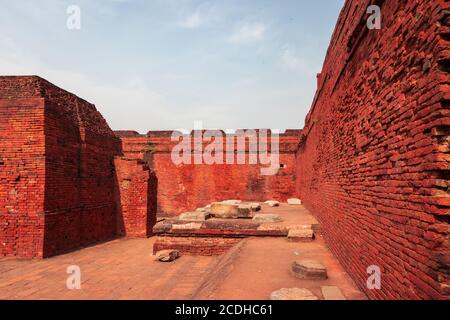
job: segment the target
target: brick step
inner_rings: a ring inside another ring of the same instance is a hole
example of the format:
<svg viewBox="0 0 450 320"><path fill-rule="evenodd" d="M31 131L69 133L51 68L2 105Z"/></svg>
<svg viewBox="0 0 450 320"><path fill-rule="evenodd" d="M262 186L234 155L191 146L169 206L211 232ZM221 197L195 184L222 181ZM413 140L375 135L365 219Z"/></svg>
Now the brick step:
<svg viewBox="0 0 450 320"><path fill-rule="evenodd" d="M276 223L264 223L251 220L244 220L214 219L203 221L185 221L177 219L167 219L156 224L153 229L154 234L160 236L199 237L219 237L242 238L259 236L264 237L287 237L292 241L310 241L314 239L314 232L311 225L280 225Z"/></svg>

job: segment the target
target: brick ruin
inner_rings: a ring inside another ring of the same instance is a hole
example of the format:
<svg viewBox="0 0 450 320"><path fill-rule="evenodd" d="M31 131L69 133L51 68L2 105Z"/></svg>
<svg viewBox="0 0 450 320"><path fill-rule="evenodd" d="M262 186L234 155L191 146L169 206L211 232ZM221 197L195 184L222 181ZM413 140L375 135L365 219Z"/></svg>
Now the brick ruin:
<svg viewBox="0 0 450 320"><path fill-rule="evenodd" d="M268 166L261 164L249 165L249 153L255 153L249 149L248 140L245 150L246 165L237 164L237 137L228 135L229 139L225 141L225 132L222 151L234 153L234 164L194 164L194 156L190 157L192 164L186 164L181 166L174 164L171 158L171 151L180 142L171 140L172 131L150 131L145 136L132 131L117 131L116 134L121 138L123 151L125 157L142 161L148 163L158 178L157 212L163 215L173 216L208 204L214 201L230 199L245 199L249 201L256 201L273 198L284 202L295 195L295 176L296 152L300 138L301 130L288 130L279 136L279 162L282 167L276 175L270 176L261 175L261 169ZM192 140L191 144L193 151L197 140L202 140L195 136L195 130L190 135ZM204 139L200 142L204 151L209 142ZM227 141L229 145L234 144L231 148L227 146Z"/></svg>
<svg viewBox="0 0 450 320"><path fill-rule="evenodd" d="M143 136L133 131L112 131L95 106L35 76L0 77L0 256L15 256L27 258L44 258L117 237L149 237L157 216L173 216L215 201L234 198L259 201L271 198L282 201L294 196L301 198L306 206L320 221L323 234L329 246L356 283L372 299L448 299L450 295L450 244L449 233L450 181L449 48L450 2L442 0L426 1L393 0L389 1L347 0L338 20L318 83L317 92L303 130L289 130L280 137L280 171L275 176L260 176L260 165L174 165L169 155L174 145L169 131L151 132ZM367 268L370 264L380 266L384 276L382 290L370 290L366 288ZM369 30L366 26L366 7L375 3L382 8L382 30ZM222 239L221 247L205 239L197 240L199 253L206 248L220 250L232 245L233 241Z"/></svg>

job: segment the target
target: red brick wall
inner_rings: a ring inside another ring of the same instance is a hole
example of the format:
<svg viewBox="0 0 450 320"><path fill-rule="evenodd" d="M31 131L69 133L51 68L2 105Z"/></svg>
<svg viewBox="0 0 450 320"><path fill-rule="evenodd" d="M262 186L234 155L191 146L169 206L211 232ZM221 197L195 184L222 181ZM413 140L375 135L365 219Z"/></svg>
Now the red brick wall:
<svg viewBox="0 0 450 320"><path fill-rule="evenodd" d="M49 256L57 253L113 238L116 234L116 227L117 214L115 198L115 178L113 162L115 156L121 153L119 142L95 106L45 81L41 81L42 93L46 100L45 119L46 151L46 186L45 209L46 213L45 250Z"/></svg>
<svg viewBox="0 0 450 320"><path fill-rule="evenodd" d="M426 1L392 0L375 2L382 6L382 30L370 30L365 26L367 17L366 10L371 1L347 1L337 24L318 83L318 88L312 109L308 115L297 159L297 191L307 207L320 221L324 235L330 247L359 286L372 298L393 299L449 298L450 247L449 232L450 209L449 178L450 165L449 144L450 123L449 104L449 17L440 21L442 8L450 6L450 2L441 0ZM366 288L367 268L372 265L380 265L382 273L381 290L370 290Z"/></svg>
<svg viewBox="0 0 450 320"><path fill-rule="evenodd" d="M278 174L273 176L262 176L260 169L267 166L258 164L254 165L245 164L241 165L216 164L212 165L202 164L175 165L171 158L171 151L178 142L171 142L171 131L159 132L150 132L146 135L140 135L131 131L115 132L121 137L123 152L128 158L145 159L155 172L158 179L158 212L163 214L174 215L200 207L204 206L214 201L230 199L239 199L251 201L258 201L272 199L283 201L293 196L295 192L295 151L297 147L299 138L299 131L292 131L280 136L280 164L284 164L286 168L280 168ZM151 152L145 153L150 148Z"/></svg>
<svg viewBox="0 0 450 320"><path fill-rule="evenodd" d="M44 123L44 100L37 95L35 79L30 78L13 81L0 77L0 256L9 256L18 255L24 257L38 257L43 255L44 212L45 150Z"/></svg>
<svg viewBox="0 0 450 320"><path fill-rule="evenodd" d="M138 160L131 160L124 158L115 158L116 175L118 190L118 206L119 210L118 221L118 231L120 235L137 238L150 236L152 233L152 229L156 222L156 177L145 164Z"/></svg>
<svg viewBox="0 0 450 320"><path fill-rule="evenodd" d="M94 106L38 77L0 77L0 138L2 142L0 149L0 178L1 192L0 209L2 232L0 238L2 246L1 255L16 255L26 257L45 257L114 237L116 233L115 177L113 164L114 156L120 154L120 143Z"/></svg>

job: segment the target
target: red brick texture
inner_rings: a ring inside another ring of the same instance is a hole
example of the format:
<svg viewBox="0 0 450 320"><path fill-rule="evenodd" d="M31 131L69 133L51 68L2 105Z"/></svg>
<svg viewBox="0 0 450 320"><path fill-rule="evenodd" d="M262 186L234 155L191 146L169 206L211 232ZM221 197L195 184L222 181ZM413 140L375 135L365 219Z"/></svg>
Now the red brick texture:
<svg viewBox="0 0 450 320"><path fill-rule="evenodd" d="M152 235L152 229L156 222L156 197L157 183L155 175L149 169L145 164L138 160L131 160L123 158L116 158L115 163L118 191L118 206L119 210L118 223L118 231L120 235L135 238L144 238Z"/></svg>
<svg viewBox="0 0 450 320"><path fill-rule="evenodd" d="M120 154L120 143L94 106L38 77L0 77L0 209L1 224L0 245L0 255L5 256L17 255L23 257L46 257L100 241L109 239L116 236L116 219L115 182L113 162L114 156Z"/></svg>
<svg viewBox="0 0 450 320"><path fill-rule="evenodd" d="M101 115L93 105L69 93L54 86L46 81L40 81L41 91L46 101L45 110L46 164L45 197L45 223L44 256L52 255L65 251L116 237L117 212L115 194L115 177L113 163L115 156L121 154L120 143Z"/></svg>
<svg viewBox="0 0 450 320"><path fill-rule="evenodd" d="M184 255L189 255L212 256L224 254L243 239L233 238L209 237L184 237L162 236L158 236L154 244L153 249L154 254L159 251L171 249L180 251Z"/></svg>
<svg viewBox="0 0 450 320"><path fill-rule="evenodd" d="M247 145L246 164L217 164L186 164L178 165L174 164L171 158L171 152L179 141L171 141L172 131L150 132L146 135L140 135L131 131L124 131L116 132L121 138L124 155L128 158L145 160L155 172L158 179L158 213L171 216L204 206L214 201L230 199L238 199L250 201L260 201L266 199L285 201L295 194L295 152L298 145L300 130L292 130L280 135L280 164L284 165L276 175L270 176L261 175L261 168L268 166L260 164L248 165L249 154ZM194 150L194 140L192 136L191 144ZM204 142L203 150L210 143ZM225 141L223 150L226 150Z"/></svg>
<svg viewBox="0 0 450 320"><path fill-rule="evenodd" d="M443 9L449 10L450 2L441 0L425 1L394 0L374 2L382 8L382 30L368 30L366 8L375 1L347 1L337 24L322 71L318 78L318 88L312 108L307 117L297 159L297 190L305 205L319 220L329 246L361 289L371 298L386 299L448 299L450 294L449 185L450 156L449 71L449 12L445 13ZM382 272L381 290L369 290L366 285L367 268L372 265L380 266Z"/></svg>
<svg viewBox="0 0 450 320"><path fill-rule="evenodd" d="M3 93L7 90L19 91L22 87L20 83L6 84L0 77L0 225L0 256L6 256L17 255L25 257L43 256L44 218L43 214L44 208L45 156L44 116L44 100L38 97L32 98L19 97L15 99L3 99Z"/></svg>

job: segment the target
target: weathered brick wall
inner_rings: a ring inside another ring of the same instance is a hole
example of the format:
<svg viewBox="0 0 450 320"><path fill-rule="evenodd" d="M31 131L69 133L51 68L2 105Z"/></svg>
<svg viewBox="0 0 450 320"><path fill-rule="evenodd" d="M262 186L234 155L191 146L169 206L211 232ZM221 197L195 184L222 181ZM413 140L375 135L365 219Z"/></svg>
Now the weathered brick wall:
<svg viewBox="0 0 450 320"><path fill-rule="evenodd" d="M324 235L330 247L356 282L371 298L393 299L449 298L450 246L449 234L450 196L448 188L450 184L449 134L450 130L449 97L449 14L442 15L442 10L450 7L450 2L441 0L416 1L402 0L375 1L382 9L382 30L370 30L366 27L367 7L375 2L348 0L339 18L322 71L318 78L318 88L312 109L308 115L297 159L297 190L305 204L320 221ZM367 268L372 265L380 266L382 273L381 290L369 290L366 286Z"/></svg>
<svg viewBox="0 0 450 320"><path fill-rule="evenodd" d="M284 201L293 196L295 192L295 153L298 144L300 131L292 130L280 136L280 164L284 165L275 176L261 176L261 168L268 166L259 164L252 165L248 164L248 147L247 145L246 164L186 164L178 165L174 164L171 158L171 152L178 141L171 142L172 131L150 132L146 135L141 135L131 131L121 131L115 133L121 137L124 155L129 158L146 160L155 172L158 179L158 213L174 215L200 207L204 206L214 201L230 199L239 199L251 201L258 201L272 199ZM210 143L203 143L203 150ZM192 145L194 148L194 138L192 138ZM225 141L223 150L226 150Z"/></svg>
<svg viewBox="0 0 450 320"><path fill-rule="evenodd" d="M120 154L120 142L93 105L57 87L38 77L0 77L1 118L0 129L1 149L0 160L6 164L0 167L2 193L0 210L2 229L3 255L15 255L27 257L45 257L93 243L111 238L116 235L116 224L117 214L115 198L115 178L113 162L115 156Z"/></svg>
<svg viewBox="0 0 450 320"><path fill-rule="evenodd" d="M115 162L118 197L117 196L119 210L118 219L118 231L120 235L135 238L144 238L152 235L152 229L156 222L156 198L157 182L154 173L149 170L148 166L139 160L132 160L120 157L115 159Z"/></svg>
<svg viewBox="0 0 450 320"><path fill-rule="evenodd" d="M120 143L101 115L93 105L65 91L54 86L46 81L41 81L42 93L46 100L45 119L46 151L46 189L45 206L46 216L45 251L50 255L116 237L116 227L117 214L115 198L115 178L113 162L115 156L121 154Z"/></svg>
<svg viewBox="0 0 450 320"><path fill-rule="evenodd" d="M21 79L17 78L13 81L0 77L0 256L10 256L17 255L25 257L43 256L44 212L45 152L44 121L44 100L38 96L36 79L32 78Z"/></svg>

